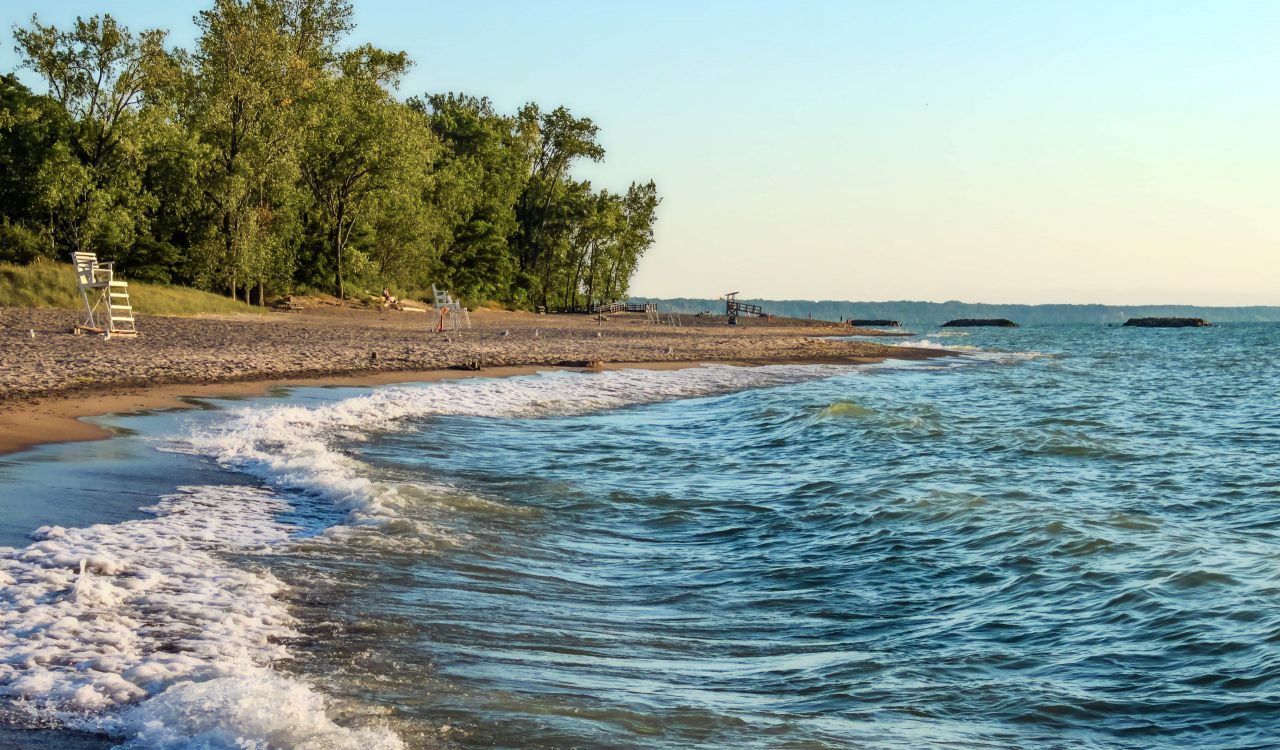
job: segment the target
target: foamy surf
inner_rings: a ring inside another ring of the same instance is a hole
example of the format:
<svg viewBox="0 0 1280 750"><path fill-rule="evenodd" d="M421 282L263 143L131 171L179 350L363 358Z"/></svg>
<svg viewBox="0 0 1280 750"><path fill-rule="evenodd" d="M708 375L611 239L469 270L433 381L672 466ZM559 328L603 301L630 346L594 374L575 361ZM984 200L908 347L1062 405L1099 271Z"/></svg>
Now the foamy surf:
<svg viewBox="0 0 1280 750"><path fill-rule="evenodd" d="M972 361L1007 363L1029 360L1047 356L1036 351L1005 351L985 349L976 346L964 344L949 344L933 341L928 338L923 338L918 340L888 343L888 346L953 352L964 355L965 359ZM937 335L941 336L951 333L945 331Z"/></svg>
<svg viewBox="0 0 1280 750"><path fill-rule="evenodd" d="M327 533L342 533L353 526L383 525L401 517L399 510L407 502L415 502L422 485L414 485L408 498L402 486L371 480L369 468L332 447L335 435L357 440L370 433L398 430L408 421L436 416L468 416L508 418L581 414L647 403L704 396L815 379L850 372L853 367L824 365L745 367L714 365L672 371L624 370L587 374L554 371L531 377L443 382L426 385L381 388L365 395L322 406L286 405L236 410L226 420L183 438L180 444L216 459L222 465L250 474L275 487L325 497L346 515L342 524Z"/></svg>
<svg viewBox="0 0 1280 750"><path fill-rule="evenodd" d="M290 656L278 640L294 635L294 620L277 596L283 585L269 573L239 569L222 559L225 553L250 554L280 544L292 529L275 518L287 505L267 491L243 487L186 487L148 509L155 517L81 529L45 526L33 533L34 543L22 549L0 548L0 694L10 699L12 708L39 721L110 734L129 748L314 748L401 748L401 743L391 732L344 729L328 719L323 698L304 683L272 672L271 665Z"/></svg>
<svg viewBox="0 0 1280 750"><path fill-rule="evenodd" d="M278 596L284 585L267 572L244 570L225 559L283 547L297 529L278 520L290 506L270 490L253 487L185 487L149 508L152 518L79 529L42 527L27 548L0 550L0 692L15 708L39 721L110 734L126 748L305 748L309 750L402 747L392 731L343 728L330 719L323 694L272 667L290 656L281 641L295 635L295 622ZM343 520L323 533L343 537L360 528L392 529L409 521L399 510L440 488L377 481L369 467L341 452L336 442L412 427L412 421L438 415L507 418L570 415L798 382L847 373L856 368L826 366L708 367L671 371L628 370L589 374L555 372L532 377L461 381L387 388L320 406L284 405L238 409L172 444L256 477L277 490L300 491L330 502ZM433 538L433 530L415 528L411 538Z"/></svg>

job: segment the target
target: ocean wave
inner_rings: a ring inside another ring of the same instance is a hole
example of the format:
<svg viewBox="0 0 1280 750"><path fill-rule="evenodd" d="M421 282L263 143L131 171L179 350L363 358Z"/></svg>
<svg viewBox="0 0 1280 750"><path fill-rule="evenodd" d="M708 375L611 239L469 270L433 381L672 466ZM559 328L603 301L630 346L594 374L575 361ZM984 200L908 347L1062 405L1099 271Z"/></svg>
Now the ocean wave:
<svg viewBox="0 0 1280 750"><path fill-rule="evenodd" d="M272 669L291 655L281 642L297 635L296 622L279 596L285 586L270 573L237 567L225 557L321 544L323 539L296 538L299 528L281 521L293 508L270 490L243 486L184 487L146 509L153 517L74 530L51 525L32 532L33 544L20 549L0 548L0 695L9 699L10 711L32 725L60 725L121 738L124 748L303 748L315 750L400 748L403 744L390 729L347 729L329 719L326 698L306 683ZM399 529L417 521L400 512L406 504L421 504L425 497L455 497L449 488L374 480L372 470L334 447L335 438L356 439L432 415L524 417L578 413L811 379L851 371L847 366L788 366L747 368L716 366L669 372L634 370L589 374L556 373L526 378L439 383L428 386L388 388L323 406L286 405L235 410L220 422L169 444L168 448L201 454L264 480L269 485L325 497L345 518L324 533L343 548L363 528L374 527L384 536L426 540L435 545L460 542L439 529Z"/></svg>
<svg viewBox="0 0 1280 750"><path fill-rule="evenodd" d="M261 488L233 487L184 487L146 510L154 517L76 529L51 526L38 528L29 547L0 549L0 693L11 700L12 710L38 719L124 739L125 748L399 748L401 742L388 731L343 729L327 718L324 698L302 682L272 672L271 665L290 656L280 640L295 635L293 619L277 596L284 586L269 573L240 569L223 560L224 553L247 554L270 549L287 539L293 529L275 518L289 506Z"/></svg>
<svg viewBox="0 0 1280 750"><path fill-rule="evenodd" d="M919 340L889 343L888 346L935 350L959 353L971 360L976 360L999 363L1010 363L1042 358L1052 356L1038 351L1007 351L984 349L973 345L957 344L945 344L933 341L927 338L923 338Z"/></svg>
<svg viewBox="0 0 1280 750"><path fill-rule="evenodd" d="M851 372L856 366L816 365L785 365L754 367L714 365L672 371L622 370L594 374L554 372L527 377L445 382L421 386L391 387L323 406L286 405L236 410L225 420L181 438L180 444L279 488L310 493L329 499L344 516L342 526L325 533L348 533L349 527L381 526L403 518L403 507L420 503L421 483L406 485L372 479L369 468L333 447L334 436L356 439L375 432L398 430L409 421L436 416L467 416L505 418L530 418L587 413L641 404L712 395L739 390L799 382ZM420 529L422 536L433 536L433 529ZM451 488L424 488L444 493Z"/></svg>
<svg viewBox="0 0 1280 750"><path fill-rule="evenodd" d="M897 347L929 349L944 351L953 351L966 352L981 351L978 347L970 345L946 345L931 341L925 338L915 341L892 342L887 345Z"/></svg>

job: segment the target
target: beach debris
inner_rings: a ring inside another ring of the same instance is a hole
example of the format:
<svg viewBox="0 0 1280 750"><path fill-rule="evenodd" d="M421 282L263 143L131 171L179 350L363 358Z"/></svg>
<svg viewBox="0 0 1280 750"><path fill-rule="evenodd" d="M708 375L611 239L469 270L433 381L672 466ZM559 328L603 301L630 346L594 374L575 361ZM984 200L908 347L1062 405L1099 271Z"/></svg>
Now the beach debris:
<svg viewBox="0 0 1280 750"><path fill-rule="evenodd" d="M601 331L597 331L596 333L596 337L599 338L603 337L602 336L602 332Z"/></svg>
<svg viewBox="0 0 1280 750"><path fill-rule="evenodd" d="M472 371L480 371L482 368L482 363L478 360L470 360L460 364L454 365L449 368L453 370Z"/></svg>
<svg viewBox="0 0 1280 750"><path fill-rule="evenodd" d="M369 358L371 362L377 362L378 358L378 354L375 350L369 353Z"/></svg>
<svg viewBox="0 0 1280 750"><path fill-rule="evenodd" d="M535 328L533 335L536 338L540 337L540 330Z"/></svg>
<svg viewBox="0 0 1280 750"><path fill-rule="evenodd" d="M35 340L36 336L34 329L29 329L30 338Z"/></svg>
<svg viewBox="0 0 1280 750"><path fill-rule="evenodd" d="M501 332L500 336L501 336L505 337L510 335L510 333L509 329L505 329Z"/></svg>
<svg viewBox="0 0 1280 750"><path fill-rule="evenodd" d="M672 346L667 346L664 353L668 355L674 354L674 350Z"/></svg>

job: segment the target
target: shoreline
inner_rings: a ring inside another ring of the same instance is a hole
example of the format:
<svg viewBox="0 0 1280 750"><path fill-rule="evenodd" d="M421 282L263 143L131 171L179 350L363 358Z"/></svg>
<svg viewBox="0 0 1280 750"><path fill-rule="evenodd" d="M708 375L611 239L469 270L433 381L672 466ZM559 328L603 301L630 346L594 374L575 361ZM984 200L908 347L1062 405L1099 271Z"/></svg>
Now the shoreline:
<svg viewBox="0 0 1280 750"><path fill-rule="evenodd" d="M310 310L299 315L169 317L141 316L139 337L109 341L68 333L73 312L0 306L0 456L46 444L105 439L113 432L84 418L192 407L198 399L252 397L279 388L315 386L367 386L475 377L503 377L556 369L584 371L627 368L674 369L715 363L746 366L772 364L863 364L944 356L946 352L830 338L854 334L902 338L905 332L882 332L817 321L747 321L736 327L685 317L681 326L652 325L644 316L617 315L600 322L587 316L552 316L484 310L472 313L472 327L435 335L426 330L426 316L363 310Z"/></svg>
<svg viewBox="0 0 1280 750"><path fill-rule="evenodd" d="M780 360L653 361L601 363L597 366L572 366L561 364L503 366L474 371L455 369L380 371L361 374L335 374L293 378L235 380L207 383L173 383L144 386L107 386L45 396L27 404L7 404L0 408L0 456L7 456L44 445L109 439L117 435L112 429L84 420L95 417L197 408L197 402L204 399L251 398L267 395L274 390L307 387L374 387L407 383L425 383L464 379L513 377L551 371L596 372L627 369L676 370L712 365L749 367L772 365L856 365L875 364L890 359L919 360L952 354L944 351L903 348L902 356Z"/></svg>

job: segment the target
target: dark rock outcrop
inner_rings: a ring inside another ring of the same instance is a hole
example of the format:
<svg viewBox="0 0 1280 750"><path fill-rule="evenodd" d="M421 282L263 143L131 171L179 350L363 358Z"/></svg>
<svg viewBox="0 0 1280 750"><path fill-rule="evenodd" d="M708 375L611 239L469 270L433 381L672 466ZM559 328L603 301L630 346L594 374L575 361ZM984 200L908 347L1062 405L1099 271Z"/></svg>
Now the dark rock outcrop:
<svg viewBox="0 0 1280 750"><path fill-rule="evenodd" d="M901 327L901 322L894 320L872 319L851 319L849 322L850 325L856 327Z"/></svg>
<svg viewBox="0 0 1280 750"><path fill-rule="evenodd" d="M943 323L943 327L1003 327L1007 328L1018 327L1016 323L1007 319L957 319Z"/></svg>
<svg viewBox="0 0 1280 750"><path fill-rule="evenodd" d="M1144 318L1132 318L1125 321L1124 327L1172 328L1191 327L1207 327L1213 324L1201 318L1159 317L1146 317Z"/></svg>

